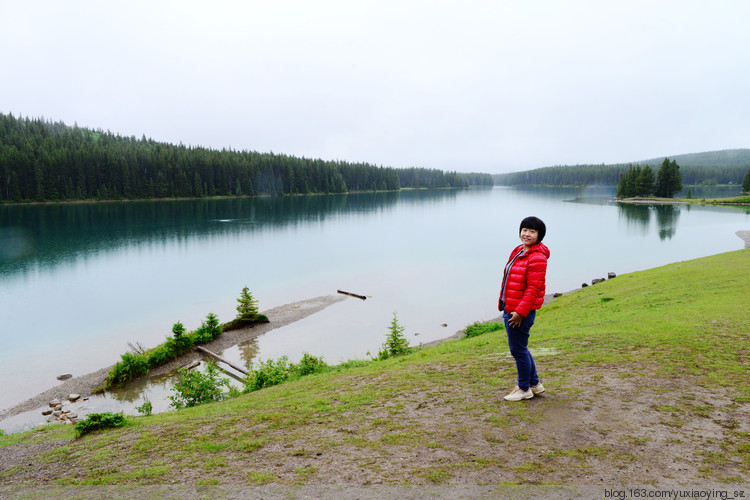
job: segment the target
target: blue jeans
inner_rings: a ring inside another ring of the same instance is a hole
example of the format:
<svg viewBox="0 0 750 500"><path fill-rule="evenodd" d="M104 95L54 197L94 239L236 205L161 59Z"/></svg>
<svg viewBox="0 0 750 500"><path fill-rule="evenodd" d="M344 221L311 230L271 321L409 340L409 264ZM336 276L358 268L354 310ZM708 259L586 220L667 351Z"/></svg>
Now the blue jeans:
<svg viewBox="0 0 750 500"><path fill-rule="evenodd" d="M539 384L539 379L536 370L534 361L532 356L528 349L528 342L530 329L534 323L535 317L535 311L532 311L526 316L518 327L513 327L509 325L508 321L512 316L503 310L503 317L508 339L509 348L511 354L515 360L518 374L518 387L524 391L528 390L530 386Z"/></svg>

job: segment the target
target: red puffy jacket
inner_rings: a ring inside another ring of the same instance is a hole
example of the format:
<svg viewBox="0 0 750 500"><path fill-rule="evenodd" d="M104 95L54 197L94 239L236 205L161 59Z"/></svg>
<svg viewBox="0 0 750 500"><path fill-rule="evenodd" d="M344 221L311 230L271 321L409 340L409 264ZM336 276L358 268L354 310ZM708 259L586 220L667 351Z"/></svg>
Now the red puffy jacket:
<svg viewBox="0 0 750 500"><path fill-rule="evenodd" d="M542 243L537 243L527 252L516 259L508 273L504 273L503 282L505 289L505 310L509 313L516 312L525 318L533 310L539 309L544 302L545 292L545 284L547 265L547 260L550 255L549 249ZM511 252L508 263L524 248L520 245ZM498 304L499 310L503 311L502 292Z"/></svg>

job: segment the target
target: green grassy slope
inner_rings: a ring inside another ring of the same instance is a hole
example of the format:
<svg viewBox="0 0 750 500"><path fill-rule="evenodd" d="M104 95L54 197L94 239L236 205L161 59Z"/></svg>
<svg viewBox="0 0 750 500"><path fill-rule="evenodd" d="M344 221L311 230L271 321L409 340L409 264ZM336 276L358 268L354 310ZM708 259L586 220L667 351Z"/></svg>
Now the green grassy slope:
<svg viewBox="0 0 750 500"><path fill-rule="evenodd" d="M669 486L717 483L748 484L750 480L750 378L748 374L750 342L750 250L742 250L621 276L562 297L540 310L530 343L547 393L522 403L506 403L501 398L514 384L515 371L503 330L441 344L406 356L310 377L220 403L149 417L128 418L130 425L72 440L72 429L60 427L0 438L0 455L25 457L0 470L0 484L93 484L344 485L497 485L501 484L650 485Z"/></svg>

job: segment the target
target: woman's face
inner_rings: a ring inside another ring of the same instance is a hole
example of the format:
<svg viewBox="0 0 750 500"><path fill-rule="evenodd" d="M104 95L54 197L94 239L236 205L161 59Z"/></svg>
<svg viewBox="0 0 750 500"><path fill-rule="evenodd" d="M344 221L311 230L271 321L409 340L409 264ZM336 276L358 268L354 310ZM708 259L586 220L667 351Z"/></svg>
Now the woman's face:
<svg viewBox="0 0 750 500"><path fill-rule="evenodd" d="M537 243L538 237L538 231L533 229L526 228L522 228L520 235L520 238L525 248L528 249Z"/></svg>

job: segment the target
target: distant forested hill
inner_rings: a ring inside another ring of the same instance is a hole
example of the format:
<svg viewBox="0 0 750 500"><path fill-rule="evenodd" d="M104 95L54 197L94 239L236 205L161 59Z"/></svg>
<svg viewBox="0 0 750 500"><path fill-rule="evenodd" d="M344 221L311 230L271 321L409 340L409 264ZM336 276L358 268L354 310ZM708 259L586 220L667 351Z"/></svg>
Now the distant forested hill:
<svg viewBox="0 0 750 500"><path fill-rule="evenodd" d="M361 163L302 158L280 154L227 150L217 150L164 143L145 138L125 137L108 132L68 126L63 123L0 114L0 201L45 201L49 200L122 199L323 193L341 193L355 191L396 190L403 188L461 188L473 185L493 185L490 174L468 174L421 168L398 169Z"/></svg>
<svg viewBox="0 0 750 500"><path fill-rule="evenodd" d="M506 174L497 174L492 177L496 184L508 185L584 186L589 185L617 185L620 175L626 172L631 165L650 165L656 173L664 158L664 157L638 161L627 164L556 166ZM687 185L710 184L741 184L745 175L750 167L750 149L734 149L720 151L686 154L670 156L670 160L675 160L679 166L683 184Z"/></svg>

